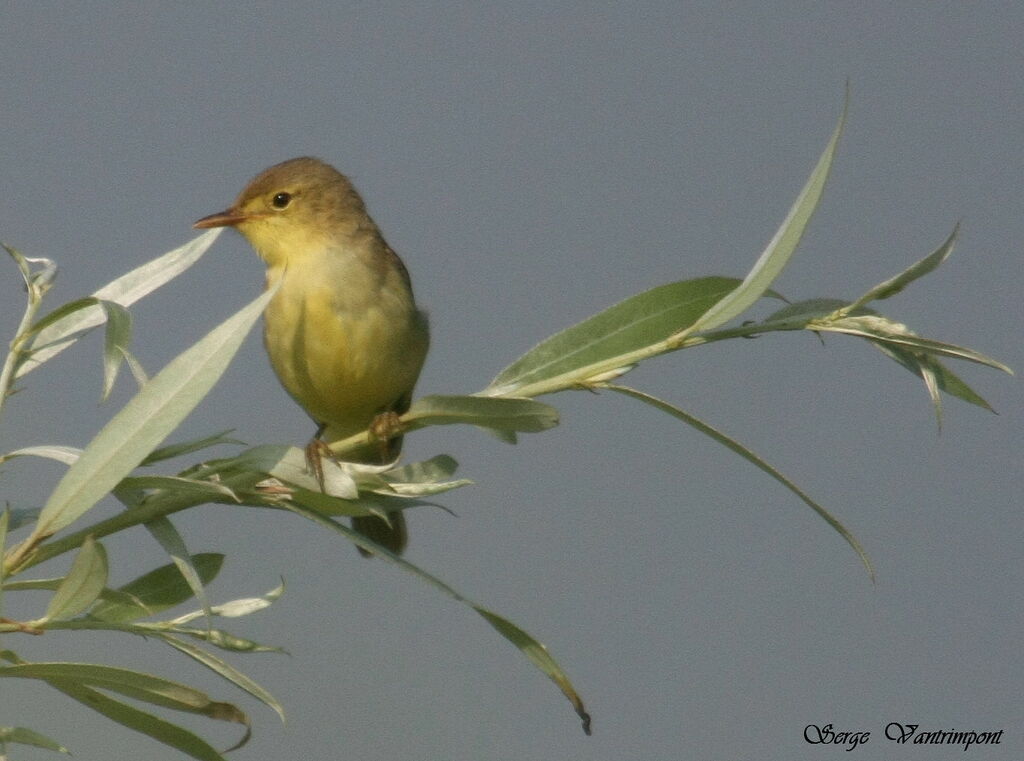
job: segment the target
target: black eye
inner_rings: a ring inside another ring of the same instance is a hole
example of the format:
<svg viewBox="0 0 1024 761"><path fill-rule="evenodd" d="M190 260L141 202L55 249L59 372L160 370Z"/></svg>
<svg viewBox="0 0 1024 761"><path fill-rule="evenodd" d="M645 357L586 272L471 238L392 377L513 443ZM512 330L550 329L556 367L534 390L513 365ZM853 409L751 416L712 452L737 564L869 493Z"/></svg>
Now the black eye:
<svg viewBox="0 0 1024 761"><path fill-rule="evenodd" d="M270 204L276 209L284 209L290 204L292 197L290 193L284 192L280 192L273 196Z"/></svg>

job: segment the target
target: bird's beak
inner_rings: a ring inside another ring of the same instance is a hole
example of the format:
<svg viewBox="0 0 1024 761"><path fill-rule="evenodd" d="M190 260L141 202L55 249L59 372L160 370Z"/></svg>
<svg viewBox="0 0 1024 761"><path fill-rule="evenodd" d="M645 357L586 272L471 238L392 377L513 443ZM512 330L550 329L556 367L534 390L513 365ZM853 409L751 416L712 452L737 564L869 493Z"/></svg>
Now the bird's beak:
<svg viewBox="0 0 1024 761"><path fill-rule="evenodd" d="M198 229L203 229L219 227L233 227L253 217L235 209L229 209L204 217L194 223L193 228Z"/></svg>

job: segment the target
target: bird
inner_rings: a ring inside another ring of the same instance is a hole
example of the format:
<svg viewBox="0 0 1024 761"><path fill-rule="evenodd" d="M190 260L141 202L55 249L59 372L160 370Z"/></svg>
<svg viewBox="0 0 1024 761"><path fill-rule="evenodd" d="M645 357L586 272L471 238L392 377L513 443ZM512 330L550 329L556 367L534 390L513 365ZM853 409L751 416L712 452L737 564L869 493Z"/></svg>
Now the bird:
<svg viewBox="0 0 1024 761"><path fill-rule="evenodd" d="M284 388L315 422L317 431L306 450L307 460L323 488L322 455L330 453L329 444L369 429L371 442L345 457L349 461L382 465L396 460L401 450L398 416L407 411L429 347L429 327L426 313L416 305L408 269L386 241L349 178L329 164L314 157L299 157L271 166L254 177L226 210L198 219L193 228L231 227L242 234L266 265L266 288L279 287L264 312L264 343L271 365ZM398 510L387 517L362 516L351 519L354 530L398 555L404 551L408 538L404 515ZM359 546L362 555L373 554Z"/></svg>

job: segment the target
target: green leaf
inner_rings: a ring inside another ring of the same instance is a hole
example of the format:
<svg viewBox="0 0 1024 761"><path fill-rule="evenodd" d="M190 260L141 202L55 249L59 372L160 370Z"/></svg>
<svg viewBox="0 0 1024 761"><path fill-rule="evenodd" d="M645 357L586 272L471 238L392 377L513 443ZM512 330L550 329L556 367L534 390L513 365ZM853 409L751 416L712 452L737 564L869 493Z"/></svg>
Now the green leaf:
<svg viewBox="0 0 1024 761"><path fill-rule="evenodd" d="M41 508L9 508L10 517L8 525L8 532L21 528L37 520L38 516L41 512Z"/></svg>
<svg viewBox="0 0 1024 761"><path fill-rule="evenodd" d="M106 553L102 545L88 537L83 544L72 565L70 570L51 599L44 616L44 621L70 619L82 612L96 601L106 584L108 569Z"/></svg>
<svg viewBox="0 0 1024 761"><path fill-rule="evenodd" d="M112 301L102 301L101 305L106 315L106 327L103 356L104 378L102 399L106 400L113 388L122 361L131 354L129 349L132 335L132 319L130 313L122 306Z"/></svg>
<svg viewBox="0 0 1024 761"><path fill-rule="evenodd" d="M126 593L143 605L100 602L89 613L91 617L107 622L120 623L128 622L166 610L192 598L194 593L176 564L168 564L147 573L120 587L118 591ZM216 553L202 553L191 556L191 564L203 585L208 585L218 575L224 560L224 555Z"/></svg>
<svg viewBox="0 0 1024 761"><path fill-rule="evenodd" d="M409 483L393 482L389 480L387 488L376 489L375 492L382 495L392 494L401 497L415 498L433 496L466 486L473 485L473 481L469 479L455 479L448 481L432 483L428 482Z"/></svg>
<svg viewBox="0 0 1024 761"><path fill-rule="evenodd" d="M594 374L630 365L636 361L635 353L654 347L690 325L716 303L738 286L739 280L723 277L705 277L662 285L636 295L546 339L503 370L482 393L491 396L534 396L528 389L542 383L550 384L554 379L566 379L562 385L554 384L557 389L588 378Z"/></svg>
<svg viewBox="0 0 1024 761"><path fill-rule="evenodd" d="M727 296L710 308L685 331L684 335L712 329L725 323L740 315L756 302L768 289L784 268L797 247L821 198L845 123L849 97L847 93L839 121L822 155L779 229L741 284Z"/></svg>
<svg viewBox="0 0 1024 761"><path fill-rule="evenodd" d="M251 473L263 475L280 480L298 488L320 492L321 486L307 464L304 451L293 446L283 445L262 445L243 451L234 457L215 460L206 463L200 468L189 472L192 478L205 479L227 478L234 474ZM356 478L358 469L373 471L382 471L388 466L367 466L324 459L324 494L347 500L355 500L360 496Z"/></svg>
<svg viewBox="0 0 1024 761"><path fill-rule="evenodd" d="M438 455L427 460L413 463L381 473L381 478L386 484L384 488L376 490L378 494L391 494L403 497L427 497L468 486L474 482L467 478L452 478L459 466L455 459L447 455Z"/></svg>
<svg viewBox="0 0 1024 761"><path fill-rule="evenodd" d="M900 348L879 343L872 342L875 347L895 360L922 380L933 406L937 420L937 424L940 430L942 426L942 404L939 383L934 367L938 361L926 354L918 354Z"/></svg>
<svg viewBox="0 0 1024 761"><path fill-rule="evenodd" d="M81 456L82 450L74 447L54 445L42 445L22 448L0 456L0 462L20 456L35 456L55 460L71 466Z"/></svg>
<svg viewBox="0 0 1024 761"><path fill-rule="evenodd" d="M238 501L231 489L222 484L204 480L198 480L177 476L155 475L145 475L143 476L130 476L121 480L117 489L136 490L164 490L181 493L191 493L208 496L212 502L226 499Z"/></svg>
<svg viewBox="0 0 1024 761"><path fill-rule="evenodd" d="M285 589L283 583L259 597L241 598L211 607L212 615L221 617L234 618L245 616L266 609L282 595ZM205 611L194 611L175 618L172 622L176 625L184 624L205 615Z"/></svg>
<svg viewBox="0 0 1024 761"><path fill-rule="evenodd" d="M410 497L402 497L371 492L362 494L356 499L342 499L316 491L299 488L294 490L282 501L267 500L260 506L290 508L290 504L299 505L312 509L323 515L348 517L377 516L388 522L390 513L427 503Z"/></svg>
<svg viewBox="0 0 1024 761"><path fill-rule="evenodd" d="M874 346L923 380L941 422L941 404L937 392L942 391L993 412L986 401L936 358L936 354L978 362L1012 373L1009 368L971 350L920 338L905 326L889 319L866 307L853 305L867 300L863 297L852 304L833 299L814 299L796 303L779 310L757 325L758 331L807 329L815 332L829 330L829 325L836 325L836 332L850 333L866 339ZM934 268L948 252L953 240L952 235L937 251L889 282L903 287L914 278L902 280L907 273L919 277ZM879 286L879 294L893 295L886 289Z"/></svg>
<svg viewBox="0 0 1024 761"><path fill-rule="evenodd" d="M52 534L76 520L93 506L133 469L182 421L210 390L223 372L245 337L275 291L269 290L217 327L198 342L174 359L162 370L104 426L60 481L45 506L30 541L35 541Z"/></svg>
<svg viewBox="0 0 1024 761"><path fill-rule="evenodd" d="M244 445L242 441L227 437L233 431L229 429L204 437L161 447L155 450L142 461L141 466L151 465L157 462L202 450L209 447L225 444Z"/></svg>
<svg viewBox="0 0 1024 761"><path fill-rule="evenodd" d="M495 630L522 651L544 673L556 683L571 703L583 721L585 732L590 733L590 718L583 708L583 704L566 674L536 639L506 619L473 602L449 585L398 555L368 539L352 529L310 508L293 503L283 503L283 507L297 514L345 537L358 546L406 570L453 599L470 607L489 622Z"/></svg>
<svg viewBox="0 0 1024 761"><path fill-rule="evenodd" d="M110 719L128 728L146 735L199 761L226 761L224 757L203 739L181 727L79 683L68 680L54 679L48 681L52 686L75 700ZM248 730L241 743L248 740Z"/></svg>
<svg viewBox="0 0 1024 761"><path fill-rule="evenodd" d="M413 463L382 473L382 479L387 483L387 489L377 491L382 494L392 493L401 496L417 497L429 496L472 484L470 479L450 479L458 467L458 462L448 455L437 455L429 460Z"/></svg>
<svg viewBox="0 0 1024 761"><path fill-rule="evenodd" d="M844 525L822 506L812 499L803 490L756 454L738 442L699 419L667 402L632 388L611 384L604 384L603 387L637 399L677 418L725 446L751 463L783 485L810 507L834 529L855 551L868 572L870 577L874 582L874 570L869 558L857 539Z"/></svg>
<svg viewBox="0 0 1024 761"><path fill-rule="evenodd" d="M11 511L9 507L5 507L0 513L0 561L1 561L4 554ZM3 613L4 569L3 563L0 562L0 615Z"/></svg>
<svg viewBox="0 0 1024 761"><path fill-rule="evenodd" d="M161 516L144 524L146 528L168 554L200 604L208 619L212 616L210 604L202 581L198 571L193 564L183 538L168 517Z"/></svg>
<svg viewBox="0 0 1024 761"><path fill-rule="evenodd" d="M266 689L231 665L214 654L194 644L169 635L164 635L160 638L165 642L198 662L223 678L267 705L278 714L282 722L286 721L285 713L283 707Z"/></svg>
<svg viewBox="0 0 1024 761"><path fill-rule="evenodd" d="M769 330L793 330L806 329L809 322L826 318L840 310L848 307L847 302L839 299L821 298L816 298L793 303L786 306L769 315L757 326Z"/></svg>
<svg viewBox="0 0 1024 761"><path fill-rule="evenodd" d="M473 605L474 609L497 631L517 647L544 673L555 683L570 702L581 720L585 734L591 735L591 718L578 694L565 673L549 653L546 647L526 632L508 620L480 606Z"/></svg>
<svg viewBox="0 0 1024 761"><path fill-rule="evenodd" d="M171 629L154 632L158 636L162 636L168 632L188 637L205 642L224 650L243 653L272 652L280 653L285 651L279 647L264 645L254 641L235 636L224 630L207 628L200 629L190 628L178 625L174 625ZM196 611L195 616L199 617L203 616L203 611Z"/></svg>
<svg viewBox="0 0 1024 761"><path fill-rule="evenodd" d="M5 743L15 743L37 747L69 755L68 749L46 736L32 730L21 727L0 727L0 748Z"/></svg>
<svg viewBox="0 0 1024 761"><path fill-rule="evenodd" d="M927 366L930 374L934 376L936 385L939 390L994 413L994 409L979 395L955 374L934 357L926 354L918 354L899 347L879 342L871 341L872 345L899 363L909 371L922 378L922 366Z"/></svg>
<svg viewBox="0 0 1024 761"><path fill-rule="evenodd" d="M101 300L94 296L89 296L73 300L61 305L34 322L26 332L28 336L38 334L50 327L63 321L84 310L92 310L101 305Z"/></svg>
<svg viewBox="0 0 1024 761"><path fill-rule="evenodd" d="M220 230L212 230L199 236L183 246L173 250L129 272L91 294L96 299L114 302L124 307L129 306L163 285L190 267L203 255L219 234ZM16 377L21 377L45 362L75 342L88 330L102 324L106 314L100 306L95 305L88 309L82 309L47 327L36 335L31 344L31 354L19 368Z"/></svg>
<svg viewBox="0 0 1024 761"><path fill-rule="evenodd" d="M403 417L407 424L406 430L414 430L431 425L466 424L502 430L524 432L540 432L558 425L558 412L553 407L530 399L514 398L492 398L476 396L450 396L432 395L417 399Z"/></svg>
<svg viewBox="0 0 1024 761"><path fill-rule="evenodd" d="M43 590L56 591L64 580L65 577L55 577L57 578L33 579L14 581L9 581L4 583L3 589L7 591L36 591Z"/></svg>
<svg viewBox="0 0 1024 761"><path fill-rule="evenodd" d="M131 698L169 709L198 714L211 718L235 722L248 726L248 721L244 713L229 704L216 702L203 692L183 684L145 673L122 668L88 663L54 662L26 663L0 668L0 677L30 678L54 682L81 684L116 692Z"/></svg>
<svg viewBox="0 0 1024 761"><path fill-rule="evenodd" d="M1007 366L976 351L955 345L919 337L903 325L884 317L873 315L860 315L831 320L812 321L807 328L812 330L843 333L857 336L897 347L903 347L918 352L950 357L969 361L988 366L1013 375L1013 371Z"/></svg>
<svg viewBox="0 0 1024 761"><path fill-rule="evenodd" d="M444 481L451 478L458 469L458 463L452 456L441 454L424 461L411 463L388 471L382 475L387 481L397 483L435 483Z"/></svg>
<svg viewBox="0 0 1024 761"><path fill-rule="evenodd" d="M23 277L28 290L30 303L38 303L42 297L52 286L57 273L57 265L51 259L40 257L26 257L19 250L0 242L3 247L15 261Z"/></svg>
<svg viewBox="0 0 1024 761"><path fill-rule="evenodd" d="M43 579L33 579L5 582L1 588L5 591L34 591L43 590L56 591L64 581L64 577ZM124 592L103 588L98 599L111 603L115 603L120 606L129 606L140 609L144 607L139 600ZM77 619L73 628L93 628L82 626L83 620ZM73 627L56 627L52 626L49 628L71 628ZM117 631L125 631L120 627Z"/></svg>
<svg viewBox="0 0 1024 761"><path fill-rule="evenodd" d="M942 264L952 251L959 229L959 224L954 227L951 234L936 250L899 274L875 286L858 299L848 306L848 311L852 311L867 304L872 301L886 299L900 292L913 281L929 273Z"/></svg>

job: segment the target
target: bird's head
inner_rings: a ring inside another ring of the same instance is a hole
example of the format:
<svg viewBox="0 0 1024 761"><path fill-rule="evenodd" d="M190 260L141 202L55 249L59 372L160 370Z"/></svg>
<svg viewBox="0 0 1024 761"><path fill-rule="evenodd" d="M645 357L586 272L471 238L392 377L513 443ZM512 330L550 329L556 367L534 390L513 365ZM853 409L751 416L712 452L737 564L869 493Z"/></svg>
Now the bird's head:
<svg viewBox="0 0 1024 761"><path fill-rule="evenodd" d="M246 238L261 257L271 266L282 266L295 257L325 250L351 236L370 222L363 203L348 178L326 163L316 158L300 157L272 166L253 178L228 209L202 218L194 224L194 228L234 227Z"/></svg>

